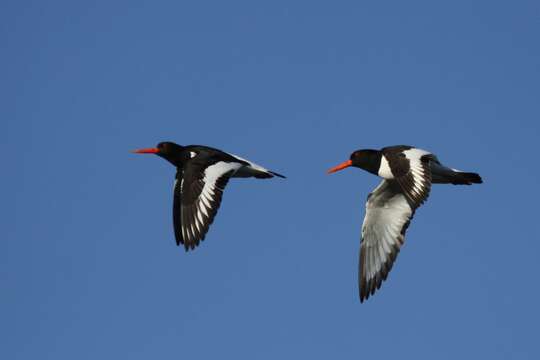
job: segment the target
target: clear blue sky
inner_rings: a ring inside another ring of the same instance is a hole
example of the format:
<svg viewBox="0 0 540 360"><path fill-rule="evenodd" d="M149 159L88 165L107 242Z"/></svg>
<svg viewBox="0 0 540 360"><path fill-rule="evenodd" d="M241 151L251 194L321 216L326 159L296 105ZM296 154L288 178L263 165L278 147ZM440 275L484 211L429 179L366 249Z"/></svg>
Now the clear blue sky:
<svg viewBox="0 0 540 360"><path fill-rule="evenodd" d="M0 7L1 74L2 184L0 271L1 285L0 357L4 359L303 359L538 359L539 285L538 185L540 180L538 153L540 122L540 3L536 1L196 1L3 1ZM418 210L397 263L380 292L361 306L357 291L357 260L365 197L380 180L357 169L326 176L326 169L342 161L355 149L405 143L431 150L450 166L481 173L486 183L471 187L435 186L427 204ZM188 255L175 245L171 221L173 167L157 157L130 155L130 149L151 146L162 140L213 146L241 155L289 177L285 180L233 179L229 184L219 213L203 245Z"/></svg>

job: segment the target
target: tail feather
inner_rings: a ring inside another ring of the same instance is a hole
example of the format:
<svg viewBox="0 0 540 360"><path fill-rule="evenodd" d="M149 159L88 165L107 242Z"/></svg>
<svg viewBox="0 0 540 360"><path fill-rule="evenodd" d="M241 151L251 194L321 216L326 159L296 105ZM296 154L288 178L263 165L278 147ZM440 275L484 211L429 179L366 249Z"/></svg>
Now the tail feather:
<svg viewBox="0 0 540 360"><path fill-rule="evenodd" d="M438 163L431 162L432 179L432 183L462 185L480 184L484 182L483 181L479 174L471 172L464 172L446 167Z"/></svg>
<svg viewBox="0 0 540 360"><path fill-rule="evenodd" d="M252 176L253 176L260 179L271 178L275 176L282 178L286 178L286 177L282 175L272 171L267 170L265 171L258 171L253 173Z"/></svg>
<svg viewBox="0 0 540 360"><path fill-rule="evenodd" d="M483 181L479 174L470 172L456 172L453 174L455 174L452 180L452 184L457 185L464 185L479 184L483 183Z"/></svg>
<svg viewBox="0 0 540 360"><path fill-rule="evenodd" d="M272 175L282 178L286 178L285 176L275 172L271 171L269 171Z"/></svg>

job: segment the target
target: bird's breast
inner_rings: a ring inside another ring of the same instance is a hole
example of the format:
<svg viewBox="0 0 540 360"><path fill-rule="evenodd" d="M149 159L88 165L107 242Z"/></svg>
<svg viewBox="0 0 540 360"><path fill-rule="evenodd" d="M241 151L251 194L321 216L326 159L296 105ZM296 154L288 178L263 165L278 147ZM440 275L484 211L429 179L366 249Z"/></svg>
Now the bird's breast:
<svg viewBox="0 0 540 360"><path fill-rule="evenodd" d="M393 179L394 177L393 175L388 161L384 155L382 155L380 164L378 172L378 176L379 176L385 179Z"/></svg>

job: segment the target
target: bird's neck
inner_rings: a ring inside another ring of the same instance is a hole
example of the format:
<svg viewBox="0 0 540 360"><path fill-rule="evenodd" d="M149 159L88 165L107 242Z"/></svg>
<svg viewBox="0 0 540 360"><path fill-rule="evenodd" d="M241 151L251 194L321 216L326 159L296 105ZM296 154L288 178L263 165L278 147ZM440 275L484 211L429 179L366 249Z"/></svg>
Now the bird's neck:
<svg viewBox="0 0 540 360"><path fill-rule="evenodd" d="M357 166L373 174L378 175L378 172L380 167L382 156L382 152L375 150L374 150L364 155Z"/></svg>
<svg viewBox="0 0 540 360"><path fill-rule="evenodd" d="M183 167L184 162L186 161L187 157L186 153L182 151L178 151L180 152L173 152L165 154L160 154L161 157L166 160L173 165L177 167Z"/></svg>

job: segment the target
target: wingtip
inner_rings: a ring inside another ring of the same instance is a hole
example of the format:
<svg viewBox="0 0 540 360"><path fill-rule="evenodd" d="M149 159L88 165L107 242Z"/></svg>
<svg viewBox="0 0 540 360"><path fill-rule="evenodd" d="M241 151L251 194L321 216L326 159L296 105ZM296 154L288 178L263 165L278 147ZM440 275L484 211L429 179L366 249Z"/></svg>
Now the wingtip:
<svg viewBox="0 0 540 360"><path fill-rule="evenodd" d="M286 176L280 174L272 171L270 171L271 174L278 177L286 179Z"/></svg>
<svg viewBox="0 0 540 360"><path fill-rule="evenodd" d="M359 286L358 290L359 298L361 305L369 296L369 292L366 293L365 288L366 288L366 284L364 282L362 285L362 282Z"/></svg>
<svg viewBox="0 0 540 360"><path fill-rule="evenodd" d="M477 184L482 184L484 183L483 179L480 175L476 174L478 175L477 180Z"/></svg>
<svg viewBox="0 0 540 360"><path fill-rule="evenodd" d="M365 302L369 297L369 291L366 295L365 291L360 290L359 293L359 299L361 304Z"/></svg>

